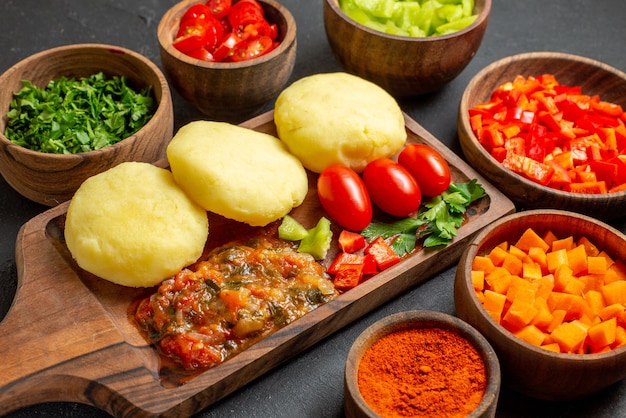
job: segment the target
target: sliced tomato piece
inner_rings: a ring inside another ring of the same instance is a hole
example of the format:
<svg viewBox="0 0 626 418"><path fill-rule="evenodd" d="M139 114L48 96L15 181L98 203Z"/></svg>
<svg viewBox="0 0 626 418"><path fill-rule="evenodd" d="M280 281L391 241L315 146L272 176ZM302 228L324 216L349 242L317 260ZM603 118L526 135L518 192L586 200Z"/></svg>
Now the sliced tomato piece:
<svg viewBox="0 0 626 418"><path fill-rule="evenodd" d="M201 25L196 25L192 26L187 26L182 34L175 39L173 45L176 49L186 54L194 50L196 50L205 46L208 38L208 34L206 28Z"/></svg>
<svg viewBox="0 0 626 418"><path fill-rule="evenodd" d="M232 4L232 0L209 0L205 3L211 11L214 17L220 19L226 16L230 11Z"/></svg>
<svg viewBox="0 0 626 418"><path fill-rule="evenodd" d="M189 7L185 12L181 18L181 21L179 25L179 32L184 30L188 26L194 26L200 24L205 20L207 16L212 16L212 10L205 4L201 3L199 4L195 4Z"/></svg>
<svg viewBox="0 0 626 418"><path fill-rule="evenodd" d="M220 62L225 60L231 57L235 49L242 41L233 31L224 38L219 46L214 50L213 55L216 61Z"/></svg>
<svg viewBox="0 0 626 418"><path fill-rule="evenodd" d="M228 15L228 19L234 30L236 30L241 27L261 21L265 20L263 10L261 6L252 2L253 1L239 1L233 5Z"/></svg>
<svg viewBox="0 0 626 418"><path fill-rule="evenodd" d="M187 55L193 58L209 62L214 62L215 60L213 56L205 47L203 47L187 52Z"/></svg>
<svg viewBox="0 0 626 418"><path fill-rule="evenodd" d="M273 49L273 41L267 36L260 36L252 39L245 40L237 44L231 56L232 61L243 61L255 58L264 55Z"/></svg>

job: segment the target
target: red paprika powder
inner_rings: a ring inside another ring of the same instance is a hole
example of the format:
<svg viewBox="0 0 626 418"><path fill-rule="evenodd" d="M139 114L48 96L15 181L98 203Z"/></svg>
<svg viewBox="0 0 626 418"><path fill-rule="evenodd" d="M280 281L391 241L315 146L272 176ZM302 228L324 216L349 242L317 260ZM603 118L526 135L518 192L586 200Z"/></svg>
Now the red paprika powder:
<svg viewBox="0 0 626 418"><path fill-rule="evenodd" d="M396 331L381 338L366 351L359 363L357 374L360 393L369 406L382 417L464 417L471 413L481 402L487 386L486 367L479 353L471 343L455 332L439 328L422 328Z"/></svg>

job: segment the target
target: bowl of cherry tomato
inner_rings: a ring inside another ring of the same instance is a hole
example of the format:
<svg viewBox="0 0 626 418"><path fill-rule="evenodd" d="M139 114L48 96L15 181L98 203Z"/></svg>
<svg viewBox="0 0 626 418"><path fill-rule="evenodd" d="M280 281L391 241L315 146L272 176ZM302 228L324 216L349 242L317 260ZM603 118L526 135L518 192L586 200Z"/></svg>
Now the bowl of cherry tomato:
<svg viewBox="0 0 626 418"><path fill-rule="evenodd" d="M288 81L294 68L296 53L296 24L292 15L285 7L273 0L209 0L205 2L194 0L185 0L176 4L165 13L158 26L158 36L161 60L166 75L175 90L202 113L213 120L238 123L261 112L264 106L276 96Z"/></svg>
<svg viewBox="0 0 626 418"><path fill-rule="evenodd" d="M437 91L458 76L469 63L481 45L487 27L491 9L491 0L452 0L444 2L425 0L419 3L396 0L374 0L366 2L351 0L324 0L324 21L327 39L336 58L347 71L376 83L396 97L412 97Z"/></svg>
<svg viewBox="0 0 626 418"><path fill-rule="evenodd" d="M626 97L626 74L601 62L571 54L548 52L531 52L504 58L491 64L476 74L466 88L460 102L458 118L458 132L462 149L469 163L522 209L542 208L563 209L607 220L619 217L626 213Z"/></svg>

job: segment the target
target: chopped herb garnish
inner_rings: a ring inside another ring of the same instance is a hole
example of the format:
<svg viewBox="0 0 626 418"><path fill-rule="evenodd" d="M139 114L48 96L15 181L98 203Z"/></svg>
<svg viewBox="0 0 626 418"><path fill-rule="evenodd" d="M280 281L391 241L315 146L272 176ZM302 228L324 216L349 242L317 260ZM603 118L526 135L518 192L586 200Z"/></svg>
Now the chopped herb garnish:
<svg viewBox="0 0 626 418"><path fill-rule="evenodd" d="M18 145L40 152L60 154L73 154L95 150L108 146L132 135L147 123L154 113L154 101L149 87L138 93L127 85L125 77L106 78L102 72L91 76L78 79L63 77L50 81L45 89L38 88L27 80L22 80L22 88L14 94L7 117L8 121L5 131L5 136Z"/></svg>
<svg viewBox="0 0 626 418"><path fill-rule="evenodd" d="M416 217L406 218L392 223L372 222L360 233L369 240L379 236L383 238L394 238L390 245L398 255L402 256L414 250L417 242L418 237L423 240L423 247L433 247L447 245L457 234L464 221L464 215L467 208L472 203L486 195L484 188L474 179L466 183L451 183L447 191L440 195L432 198L421 206Z"/></svg>

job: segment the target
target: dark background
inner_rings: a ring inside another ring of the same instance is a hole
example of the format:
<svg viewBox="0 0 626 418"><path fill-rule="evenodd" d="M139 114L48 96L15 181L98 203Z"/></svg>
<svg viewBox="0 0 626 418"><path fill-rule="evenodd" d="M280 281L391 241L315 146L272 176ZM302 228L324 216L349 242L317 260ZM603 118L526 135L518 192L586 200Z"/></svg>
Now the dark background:
<svg viewBox="0 0 626 418"><path fill-rule="evenodd" d="M626 71L626 4L621 0L494 0L490 22L482 46L468 67L450 84L437 93L400 102L402 109L455 152L461 154L456 129L456 114L459 101L465 86L481 68L505 56L532 51L553 51L573 53L597 60ZM425 309L454 314L452 286L455 269L450 268L399 298L374 310L364 317L197 415L201 417L322 417L342 417L344 363L351 345L361 331L380 318L403 310ZM33 53L59 45L88 42L114 44L135 50L160 65L156 28L162 15L175 1L167 0L0 0L0 72ZM626 416L626 382L623 381L597 395L577 402L555 403L533 400L502 389L497 413L499 417L611 417ZM292 81L311 74L341 70L328 45L324 29L321 0L282 0L283 4L291 11L298 25L298 53ZM31 202L19 195L0 178L0 319L6 314L16 291L15 239L21 225L47 208ZM10 414L10 417L60 417L109 416L93 407L69 403L51 403L28 407ZM176 130L187 122L204 118L173 91ZM626 217L611 223L626 233Z"/></svg>

